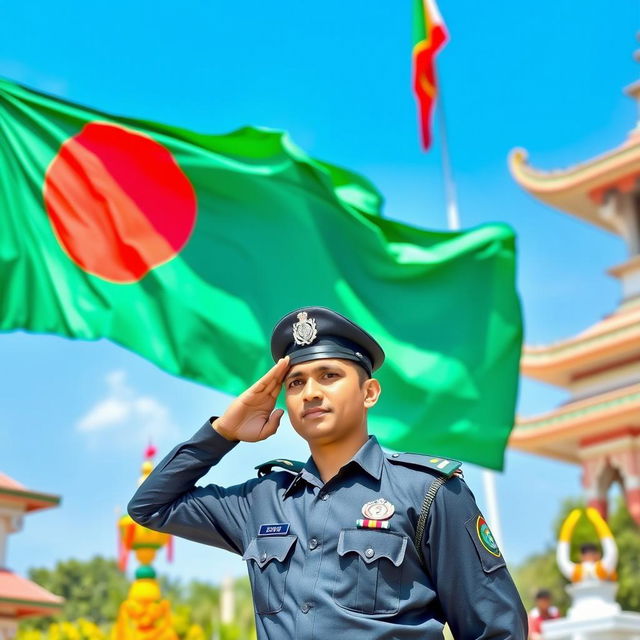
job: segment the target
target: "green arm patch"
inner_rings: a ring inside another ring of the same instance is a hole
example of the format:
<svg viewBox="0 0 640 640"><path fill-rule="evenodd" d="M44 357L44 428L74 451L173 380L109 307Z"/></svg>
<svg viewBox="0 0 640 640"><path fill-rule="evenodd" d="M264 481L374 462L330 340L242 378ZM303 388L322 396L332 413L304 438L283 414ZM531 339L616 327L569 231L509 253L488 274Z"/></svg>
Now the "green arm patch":
<svg viewBox="0 0 640 640"><path fill-rule="evenodd" d="M258 477L261 477L271 472L275 467L289 472L295 475L299 473L303 468L305 463L298 461L283 459L273 459L255 467L258 473Z"/></svg>
<svg viewBox="0 0 640 640"><path fill-rule="evenodd" d="M452 476L463 464L459 461L441 457L412 453L395 453L387 455L388 460L393 463L402 464L409 466L416 466L429 469L448 478Z"/></svg>
<svg viewBox="0 0 640 640"><path fill-rule="evenodd" d="M489 527L484 518L481 514L477 514L466 521L465 526L472 540L477 552L484 572L490 573L499 568L506 566L504 559Z"/></svg>

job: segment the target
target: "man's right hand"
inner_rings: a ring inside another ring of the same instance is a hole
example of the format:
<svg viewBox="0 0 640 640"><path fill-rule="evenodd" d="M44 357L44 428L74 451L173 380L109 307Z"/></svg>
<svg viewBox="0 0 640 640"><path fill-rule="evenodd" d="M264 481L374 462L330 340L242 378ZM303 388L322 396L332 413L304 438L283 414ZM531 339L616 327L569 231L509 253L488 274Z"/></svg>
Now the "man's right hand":
<svg viewBox="0 0 640 640"><path fill-rule="evenodd" d="M264 376L234 400L221 417L217 418L212 424L213 428L226 439L233 441L257 442L268 438L277 431L284 411L280 409L274 410L275 403L280 392L284 377L289 367L289 356L278 361Z"/></svg>

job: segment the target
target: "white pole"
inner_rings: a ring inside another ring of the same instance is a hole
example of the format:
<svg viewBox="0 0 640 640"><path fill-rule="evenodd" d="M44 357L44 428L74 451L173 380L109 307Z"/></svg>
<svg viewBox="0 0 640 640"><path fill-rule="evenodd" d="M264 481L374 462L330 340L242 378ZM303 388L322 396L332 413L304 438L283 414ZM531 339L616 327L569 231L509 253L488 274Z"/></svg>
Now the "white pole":
<svg viewBox="0 0 640 640"><path fill-rule="evenodd" d="M223 578L221 587L220 600L221 615L220 618L222 623L227 625L232 623L234 621L235 611L234 579L228 575Z"/></svg>
<svg viewBox="0 0 640 640"><path fill-rule="evenodd" d="M460 229L460 221L457 202L457 196L449 152L448 145L444 104L441 86L438 91L438 98L439 104L434 105L437 111L438 115L442 162L448 225L449 230L456 230Z"/></svg>
<svg viewBox="0 0 640 640"><path fill-rule="evenodd" d="M448 227L451 230L460 230L460 219L457 202L457 197L454 178L449 153L443 95L441 82L439 80L438 98L439 104L434 105L438 113L438 117L444 180ZM498 545L503 549L502 543L503 539L499 514L495 475L494 471L483 469L482 474L485 496L488 512L487 516L493 534Z"/></svg>
<svg viewBox="0 0 640 640"><path fill-rule="evenodd" d="M501 525L499 513L496 486L495 479L496 473L487 469L483 469L482 474L484 489L488 512L489 523L494 537L504 556L504 551Z"/></svg>

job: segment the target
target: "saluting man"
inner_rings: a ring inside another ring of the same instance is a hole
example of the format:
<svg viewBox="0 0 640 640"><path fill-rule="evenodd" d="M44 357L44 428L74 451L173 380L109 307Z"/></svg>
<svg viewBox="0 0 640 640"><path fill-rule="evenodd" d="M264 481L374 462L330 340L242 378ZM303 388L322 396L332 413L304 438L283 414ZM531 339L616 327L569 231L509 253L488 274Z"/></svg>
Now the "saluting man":
<svg viewBox="0 0 640 640"><path fill-rule="evenodd" d="M139 488L129 504L130 517L143 526L232 551L246 560L252 586L259 640L326 640L349 632L348 640L441 639L443 624L447 621L456 639L526 640L527 616L498 546L458 470L460 464L452 460L410 453L385 453L367 430L367 413L378 401L382 386L371 374L383 364L384 351L371 335L338 313L322 307L309 307L288 313L275 327L270 345L276 366L231 403L222 416L210 419L191 439L172 450ZM305 464L282 459L263 464L257 477L234 487L196 486L196 482L240 442L262 441L275 433L284 412L273 407L283 385L289 418L296 432L308 443L311 456Z"/></svg>

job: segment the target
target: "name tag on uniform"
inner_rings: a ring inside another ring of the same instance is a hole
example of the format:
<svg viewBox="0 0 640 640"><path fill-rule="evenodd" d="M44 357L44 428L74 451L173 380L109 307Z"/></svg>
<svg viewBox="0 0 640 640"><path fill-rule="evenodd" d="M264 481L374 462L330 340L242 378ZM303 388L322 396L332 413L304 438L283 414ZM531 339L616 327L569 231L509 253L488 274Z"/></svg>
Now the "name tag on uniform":
<svg viewBox="0 0 640 640"><path fill-rule="evenodd" d="M258 536L262 537L269 536L283 536L288 535L290 527L289 523L277 523L275 524L265 524L261 525L259 529Z"/></svg>

